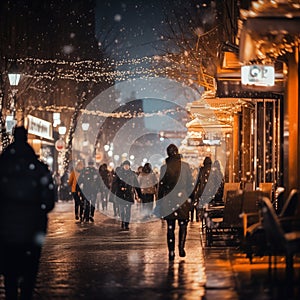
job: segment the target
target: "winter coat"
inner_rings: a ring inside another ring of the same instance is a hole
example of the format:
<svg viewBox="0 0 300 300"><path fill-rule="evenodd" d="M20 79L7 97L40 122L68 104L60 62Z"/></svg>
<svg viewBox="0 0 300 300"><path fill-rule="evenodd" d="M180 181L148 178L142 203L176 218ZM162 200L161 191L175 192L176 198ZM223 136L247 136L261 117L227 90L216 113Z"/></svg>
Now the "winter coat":
<svg viewBox="0 0 300 300"><path fill-rule="evenodd" d="M76 169L73 169L70 174L68 182L68 185L72 187L71 188L72 193L76 192L77 178L79 178L80 174L80 171Z"/></svg>
<svg viewBox="0 0 300 300"><path fill-rule="evenodd" d="M118 198L122 199L131 203L134 203L134 193L136 191L141 199L142 194L138 182L136 173L131 170L132 169L126 170L122 167L116 169L116 173L114 174L113 187L112 191Z"/></svg>
<svg viewBox="0 0 300 300"><path fill-rule="evenodd" d="M223 192L224 184L224 179L222 173L218 170L214 168L206 167L204 166L199 169L199 172L195 187L193 199L199 209L209 203L218 203L222 201Z"/></svg>
<svg viewBox="0 0 300 300"><path fill-rule="evenodd" d="M160 178L158 188L158 203L157 203L160 216L164 217L164 219L189 219L189 212L191 208L191 202L189 198L193 190L193 180L191 170L189 165L181 160L181 156L177 154L166 159L166 164L161 167L160 172Z"/></svg>
<svg viewBox="0 0 300 300"><path fill-rule="evenodd" d="M111 173L108 169L100 168L99 171L100 176L102 180L101 181L101 190L107 191L107 189L109 190L111 189L111 185L112 177Z"/></svg>
<svg viewBox="0 0 300 300"><path fill-rule="evenodd" d="M142 194L156 194L157 188L157 179L156 175L152 172L148 173L142 172L138 175L138 180L141 190Z"/></svg>
<svg viewBox="0 0 300 300"><path fill-rule="evenodd" d="M0 157L0 237L1 243L0 247L20 247L42 246L43 238L47 230L47 213L51 211L54 207L55 199L55 190L52 175L47 165L38 160L31 146L27 143L18 143L14 142L7 147Z"/></svg>
<svg viewBox="0 0 300 300"><path fill-rule="evenodd" d="M83 169L80 174L77 183L77 192L78 190L81 196L82 197L88 199L86 200L91 200L95 198L98 192L100 192L100 188L101 184L100 177L99 173L97 169L91 166L90 166Z"/></svg>

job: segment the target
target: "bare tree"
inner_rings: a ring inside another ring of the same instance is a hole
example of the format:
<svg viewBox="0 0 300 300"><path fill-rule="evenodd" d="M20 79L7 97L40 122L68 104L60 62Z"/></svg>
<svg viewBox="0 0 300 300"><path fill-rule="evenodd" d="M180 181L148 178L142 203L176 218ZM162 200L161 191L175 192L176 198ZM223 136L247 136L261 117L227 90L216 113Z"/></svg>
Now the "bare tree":
<svg viewBox="0 0 300 300"><path fill-rule="evenodd" d="M224 5L223 1L204 1L206 0L196 1L191 0L185 1L182 0L174 1L164 1L163 7L166 31L162 32L163 47L162 51L166 53L164 57L159 63L165 67L165 71L169 77L179 80L196 89L200 86L204 86L207 90L215 90L214 77L217 71L218 59L218 54L224 39L224 28L220 14Z"/></svg>

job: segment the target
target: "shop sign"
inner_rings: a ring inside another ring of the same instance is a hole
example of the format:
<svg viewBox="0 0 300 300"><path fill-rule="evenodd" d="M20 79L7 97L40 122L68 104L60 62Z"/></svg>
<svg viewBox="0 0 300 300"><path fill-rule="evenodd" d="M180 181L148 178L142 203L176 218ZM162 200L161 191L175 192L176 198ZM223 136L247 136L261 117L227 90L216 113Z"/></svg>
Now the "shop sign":
<svg viewBox="0 0 300 300"><path fill-rule="evenodd" d="M49 122L30 115L28 115L27 120L28 124L27 129L28 127L28 133L41 137L52 140L53 139L52 132L52 124Z"/></svg>
<svg viewBox="0 0 300 300"><path fill-rule="evenodd" d="M203 145L203 141L202 138L188 138L187 142L188 146L199 146Z"/></svg>
<svg viewBox="0 0 300 300"><path fill-rule="evenodd" d="M243 85L248 85L267 86L274 86L275 79L275 75L274 66L272 65L246 65L241 67L241 81Z"/></svg>

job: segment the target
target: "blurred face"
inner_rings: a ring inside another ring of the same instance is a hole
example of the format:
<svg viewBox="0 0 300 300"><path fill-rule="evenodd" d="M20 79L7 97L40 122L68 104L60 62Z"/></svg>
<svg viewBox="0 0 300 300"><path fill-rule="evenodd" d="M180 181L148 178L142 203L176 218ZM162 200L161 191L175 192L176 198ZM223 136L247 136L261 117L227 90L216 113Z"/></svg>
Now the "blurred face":
<svg viewBox="0 0 300 300"><path fill-rule="evenodd" d="M77 165L76 169L78 170L82 170L83 168L83 163L81 162L80 161Z"/></svg>
<svg viewBox="0 0 300 300"><path fill-rule="evenodd" d="M131 167L127 164L123 165L123 167L125 170L129 170L130 168Z"/></svg>

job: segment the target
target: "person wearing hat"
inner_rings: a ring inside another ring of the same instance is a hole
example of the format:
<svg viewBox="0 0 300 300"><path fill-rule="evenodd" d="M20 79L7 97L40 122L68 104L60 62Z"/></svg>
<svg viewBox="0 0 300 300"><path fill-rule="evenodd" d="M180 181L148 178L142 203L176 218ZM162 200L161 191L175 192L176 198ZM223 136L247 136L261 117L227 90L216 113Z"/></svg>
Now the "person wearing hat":
<svg viewBox="0 0 300 300"><path fill-rule="evenodd" d="M84 222L90 222L88 221L94 222L94 218L95 206L98 192L100 192L100 188L101 184L100 177L98 170L94 166L94 161L90 160L87 167L82 170L78 179L77 190L81 198L84 203Z"/></svg>
<svg viewBox="0 0 300 300"><path fill-rule="evenodd" d="M129 229L129 225L131 216L131 207L134 202L134 196L135 190L141 199L142 194L139 185L136 173L130 169L130 161L125 160L120 167L116 169L116 173L114 177L113 185L114 187L113 191L116 196L116 200L119 204L119 210L121 221L121 228L127 230Z"/></svg>
<svg viewBox="0 0 300 300"><path fill-rule="evenodd" d="M193 190L193 182L191 170L189 164L182 161L181 156L178 152L177 146L171 143L167 148L168 157L166 159L166 163L160 168L160 177L158 187L158 197L157 204L159 213L159 217L165 219L167 222L167 242L169 253L169 260L173 261L175 257L175 230L176 220L178 221L179 229L178 243L179 255L181 257L186 257L185 248L185 244L187 233L187 225L189 221L189 214L191 207L191 201L190 196Z"/></svg>

